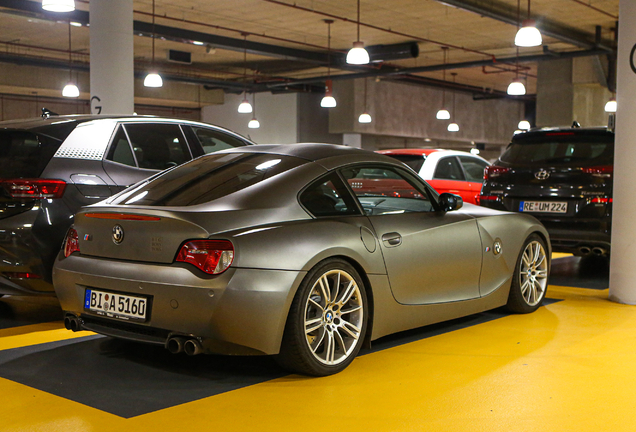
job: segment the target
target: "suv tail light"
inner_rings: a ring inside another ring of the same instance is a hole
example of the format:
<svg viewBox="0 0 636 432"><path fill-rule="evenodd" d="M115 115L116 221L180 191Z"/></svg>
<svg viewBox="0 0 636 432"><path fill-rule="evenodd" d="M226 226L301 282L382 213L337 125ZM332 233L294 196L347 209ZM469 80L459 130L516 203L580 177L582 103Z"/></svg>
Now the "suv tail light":
<svg viewBox="0 0 636 432"><path fill-rule="evenodd" d="M62 198L66 186L66 182L60 180L40 179L6 179L4 180L0 180L0 184L9 194L14 199L26 198L33 199L42 199L46 198L51 199Z"/></svg>
<svg viewBox="0 0 636 432"><path fill-rule="evenodd" d="M608 165L604 166L585 167L581 169L585 173L591 174L596 177L610 178L613 173L613 165Z"/></svg>
<svg viewBox="0 0 636 432"><path fill-rule="evenodd" d="M64 244L64 257L68 257L74 252L80 252L79 243L78 233L74 228L70 228L67 234Z"/></svg>
<svg viewBox="0 0 636 432"><path fill-rule="evenodd" d="M507 173L509 170L509 168L502 167L498 166L494 166L490 165L492 166L487 166L484 171L484 180L489 180L493 178L498 177L502 175Z"/></svg>
<svg viewBox="0 0 636 432"><path fill-rule="evenodd" d="M176 258L176 262L183 262L191 264L208 274L219 274L223 272L232 264L234 256L234 251L232 243L226 240L193 240L185 243L181 248Z"/></svg>
<svg viewBox="0 0 636 432"><path fill-rule="evenodd" d="M595 197L590 200L590 203L599 204L604 204L613 203L613 198L603 197Z"/></svg>

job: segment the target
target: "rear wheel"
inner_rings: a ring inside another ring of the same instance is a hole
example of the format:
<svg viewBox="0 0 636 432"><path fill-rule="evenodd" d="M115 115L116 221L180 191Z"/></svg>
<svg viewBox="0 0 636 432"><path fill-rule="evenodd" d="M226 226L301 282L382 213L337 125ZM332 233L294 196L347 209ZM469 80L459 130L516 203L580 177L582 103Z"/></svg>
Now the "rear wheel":
<svg viewBox="0 0 636 432"><path fill-rule="evenodd" d="M549 258L547 255L547 248L543 239L537 235L533 234L527 238L523 246L516 265L507 305L508 309L517 313L527 313L532 312L540 306L545 296L548 282L549 264Z"/></svg>
<svg viewBox="0 0 636 432"><path fill-rule="evenodd" d="M359 351L365 336L368 316L366 295L362 281L356 270L348 262L338 259L330 259L321 263L309 272L300 286L292 304L287 322L280 352L277 359L282 366L295 372L317 376L325 376L342 371L351 363Z"/></svg>

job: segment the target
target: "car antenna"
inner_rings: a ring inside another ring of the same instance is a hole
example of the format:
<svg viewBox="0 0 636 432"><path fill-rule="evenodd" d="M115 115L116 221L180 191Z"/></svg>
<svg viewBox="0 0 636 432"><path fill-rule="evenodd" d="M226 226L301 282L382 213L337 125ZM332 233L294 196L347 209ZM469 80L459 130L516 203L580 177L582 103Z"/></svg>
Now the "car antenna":
<svg viewBox="0 0 636 432"><path fill-rule="evenodd" d="M581 126L579 122L575 120L575 122L574 120L571 127L574 128L581 128Z"/></svg>
<svg viewBox="0 0 636 432"><path fill-rule="evenodd" d="M51 111L48 108L44 107L42 109L42 118L46 119L52 116L59 116L59 114Z"/></svg>

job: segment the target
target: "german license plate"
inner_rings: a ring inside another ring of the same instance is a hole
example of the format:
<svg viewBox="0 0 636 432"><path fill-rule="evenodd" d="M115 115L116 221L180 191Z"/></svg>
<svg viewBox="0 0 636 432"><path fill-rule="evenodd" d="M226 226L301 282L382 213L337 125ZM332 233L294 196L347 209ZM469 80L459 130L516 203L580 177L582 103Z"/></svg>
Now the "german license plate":
<svg viewBox="0 0 636 432"><path fill-rule="evenodd" d="M86 289L85 294L85 310L104 316L124 320L145 321L147 316L148 308L148 299L144 297L140 297L91 289Z"/></svg>
<svg viewBox="0 0 636 432"><path fill-rule="evenodd" d="M554 213L567 213L567 202L553 202L521 201L519 207L519 212L531 212Z"/></svg>

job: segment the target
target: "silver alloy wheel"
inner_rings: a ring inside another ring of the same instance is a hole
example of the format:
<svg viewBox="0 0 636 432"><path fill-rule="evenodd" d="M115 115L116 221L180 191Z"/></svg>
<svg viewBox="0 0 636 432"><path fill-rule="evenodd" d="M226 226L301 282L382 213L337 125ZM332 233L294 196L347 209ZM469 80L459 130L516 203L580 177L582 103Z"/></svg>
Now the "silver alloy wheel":
<svg viewBox="0 0 636 432"><path fill-rule="evenodd" d="M530 306L536 306L542 299L547 289L548 261L544 247L539 241L533 241L528 243L523 253L520 265L520 274L519 272L521 292L524 301Z"/></svg>
<svg viewBox="0 0 636 432"><path fill-rule="evenodd" d="M321 363L325 365L336 365L346 360L354 350L360 337L364 315L363 301L359 286L350 274L342 270L330 270L321 275L314 284L307 299L304 315L306 341L314 357Z"/></svg>

